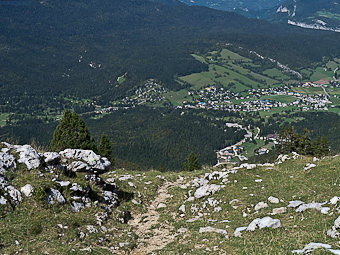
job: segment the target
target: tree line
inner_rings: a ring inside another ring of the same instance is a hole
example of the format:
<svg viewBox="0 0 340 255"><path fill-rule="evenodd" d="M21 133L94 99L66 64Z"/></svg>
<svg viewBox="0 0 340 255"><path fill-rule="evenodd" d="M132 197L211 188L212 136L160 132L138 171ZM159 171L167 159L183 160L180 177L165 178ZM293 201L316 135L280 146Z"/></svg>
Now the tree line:
<svg viewBox="0 0 340 255"><path fill-rule="evenodd" d="M313 141L310 136L310 132L306 127L301 134L296 132L291 125L289 126L284 126L281 130L279 136L277 148L279 153L284 154L295 152L301 155L307 155L320 157L329 155L330 149L329 144L325 136L319 136Z"/></svg>

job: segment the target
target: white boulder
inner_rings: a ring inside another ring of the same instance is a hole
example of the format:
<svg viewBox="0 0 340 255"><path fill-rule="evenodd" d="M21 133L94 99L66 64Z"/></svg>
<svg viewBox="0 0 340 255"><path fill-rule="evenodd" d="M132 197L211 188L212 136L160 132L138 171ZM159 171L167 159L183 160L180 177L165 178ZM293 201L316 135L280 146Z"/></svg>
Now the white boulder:
<svg viewBox="0 0 340 255"><path fill-rule="evenodd" d="M279 203L279 199L275 197L271 196L267 198L269 199L268 200L270 203L277 204Z"/></svg>
<svg viewBox="0 0 340 255"><path fill-rule="evenodd" d="M254 209L257 211L262 209L267 208L269 207L267 203L263 202L259 202L259 203L255 205Z"/></svg>
<svg viewBox="0 0 340 255"><path fill-rule="evenodd" d="M7 190L7 192L13 202L18 203L22 201L22 197L20 192L12 186L7 186L5 190Z"/></svg>
<svg viewBox="0 0 340 255"><path fill-rule="evenodd" d="M98 155L91 150L71 149L66 149L63 151L59 152L60 155L65 158L84 161L85 162L93 169L95 170L104 172L104 171L108 170L111 164L109 160L106 158L99 155Z"/></svg>
<svg viewBox="0 0 340 255"><path fill-rule="evenodd" d="M200 198L211 195L219 191L222 187L221 185L213 184L207 184L197 189L194 194L194 197L199 199Z"/></svg>
<svg viewBox="0 0 340 255"><path fill-rule="evenodd" d="M62 195L58 190L52 188L51 187L47 193L47 202L52 205L55 203L56 200L59 204L62 204L66 202L65 198Z"/></svg>
<svg viewBox="0 0 340 255"><path fill-rule="evenodd" d="M277 208L274 208L271 214L271 215L282 214L287 212L287 208L285 207L281 207Z"/></svg>
<svg viewBox="0 0 340 255"><path fill-rule="evenodd" d="M32 194L33 190L33 186L31 184L27 184L20 189L20 190L26 197L30 197Z"/></svg>
<svg viewBox="0 0 340 255"><path fill-rule="evenodd" d="M313 242L308 244L301 250L293 250L292 253L301 254L309 254L315 250L316 249L322 248L325 249L330 249L331 247L331 245L320 243L313 243Z"/></svg>
<svg viewBox="0 0 340 255"><path fill-rule="evenodd" d="M281 227L281 223L279 219L272 219L271 217L267 216L263 218L262 219L258 218L254 220L248 225L247 230L248 231L253 231L257 228L261 229L266 227L271 228L277 228Z"/></svg>
<svg viewBox="0 0 340 255"><path fill-rule="evenodd" d="M44 158L44 162L51 165L56 164L60 162L61 158L59 154L55 152L46 152L43 154Z"/></svg>
<svg viewBox="0 0 340 255"><path fill-rule="evenodd" d="M29 170L40 167L41 163L41 159L39 154L38 153L34 148L29 145L15 145L14 148L19 154L19 158L20 157L18 161L20 163L24 163L26 166L28 170Z"/></svg>

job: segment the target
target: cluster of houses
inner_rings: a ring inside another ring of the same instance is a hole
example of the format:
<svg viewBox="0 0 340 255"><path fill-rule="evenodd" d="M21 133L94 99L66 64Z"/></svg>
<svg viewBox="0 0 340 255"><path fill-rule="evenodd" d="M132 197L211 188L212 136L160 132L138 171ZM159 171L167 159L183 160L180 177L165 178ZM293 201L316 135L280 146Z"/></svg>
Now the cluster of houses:
<svg viewBox="0 0 340 255"><path fill-rule="evenodd" d="M305 84L301 85L288 87L288 86L270 88L254 89L247 90L247 96L240 96L240 94L232 92L223 88L217 88L214 86L210 86L198 92L190 91L188 94L193 97L193 101L184 103L184 108L200 108L213 110L230 111L241 111L245 112L254 111L268 111L274 108L286 108L290 106L300 107L303 110L328 110L328 104L330 104L328 93L320 94L306 94L291 91L293 87L303 87L308 86ZM269 97L276 95L285 95L296 99L297 100L282 102ZM312 83L315 87L320 85Z"/></svg>
<svg viewBox="0 0 340 255"><path fill-rule="evenodd" d="M143 86L138 87L135 91L133 96L123 98L121 101L122 104L127 105L133 105L133 106L147 103L151 103L160 102L164 100L166 98L162 95L168 91L153 79L148 79Z"/></svg>

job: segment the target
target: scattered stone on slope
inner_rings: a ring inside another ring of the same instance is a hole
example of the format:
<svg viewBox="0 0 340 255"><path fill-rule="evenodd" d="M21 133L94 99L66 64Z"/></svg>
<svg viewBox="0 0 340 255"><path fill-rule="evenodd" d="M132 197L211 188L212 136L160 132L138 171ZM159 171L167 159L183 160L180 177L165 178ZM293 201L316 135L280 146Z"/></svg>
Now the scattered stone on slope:
<svg viewBox="0 0 340 255"><path fill-rule="evenodd" d="M22 197L20 192L12 186L8 186L5 188L5 192L6 190L8 194L10 199L15 203L17 204L21 202L22 201Z"/></svg>
<svg viewBox="0 0 340 255"><path fill-rule="evenodd" d="M304 202L299 200L295 200L293 201L289 201L289 203L288 207L295 208L303 204L304 204Z"/></svg>
<svg viewBox="0 0 340 255"><path fill-rule="evenodd" d="M203 197L211 195L219 191L221 191L219 190L225 186L223 185L211 184L207 184L197 189L194 194L194 197L198 199Z"/></svg>
<svg viewBox="0 0 340 255"><path fill-rule="evenodd" d="M312 203L304 203L298 206L298 209L297 207L296 212L302 212L308 209L315 209L319 211L324 214L328 214L328 211L331 209L328 207L322 207L322 205L326 204L326 202L322 203L310 202Z"/></svg>
<svg viewBox="0 0 340 255"><path fill-rule="evenodd" d="M70 182L68 181L57 181L58 184L62 187L68 187L70 184Z"/></svg>
<svg viewBox="0 0 340 255"><path fill-rule="evenodd" d="M80 202L72 201L71 206L70 204L72 211L79 213L77 212L80 212L84 207L85 209L84 203Z"/></svg>
<svg viewBox="0 0 340 255"><path fill-rule="evenodd" d="M292 253L301 254L311 254L314 250L319 249L324 249L331 253L336 254L340 254L340 250L335 250L331 249L331 245L322 243L316 243L312 242L308 244L302 249L300 250L293 250Z"/></svg>
<svg viewBox="0 0 340 255"><path fill-rule="evenodd" d="M32 194L33 190L33 186L31 184L27 184L20 189L20 190L26 197L30 197Z"/></svg>
<svg viewBox="0 0 340 255"><path fill-rule="evenodd" d="M4 174L5 172L5 170L12 168L16 168L16 165L14 156L8 153L0 152L0 174Z"/></svg>
<svg viewBox="0 0 340 255"><path fill-rule="evenodd" d="M248 228L246 227L238 227L234 232L234 236L237 237L241 237L242 235L242 233L241 232L246 230Z"/></svg>
<svg viewBox="0 0 340 255"><path fill-rule="evenodd" d="M334 197L330 199L329 203L333 205L336 205L340 199L340 197L334 196Z"/></svg>
<svg viewBox="0 0 340 255"><path fill-rule="evenodd" d="M210 233L212 232L224 235L226 239L227 238L228 239L229 237L227 231L222 229L219 229L208 226L209 227L202 227L199 229L199 233Z"/></svg>
<svg viewBox="0 0 340 255"><path fill-rule="evenodd" d="M6 199L2 196L0 196L0 205L5 205L7 203L7 199Z"/></svg>
<svg viewBox="0 0 340 255"><path fill-rule="evenodd" d="M257 211L262 209L267 208L269 207L267 203L261 201L260 203L259 201L259 203L255 205L254 209Z"/></svg>
<svg viewBox="0 0 340 255"><path fill-rule="evenodd" d="M6 177L2 175L0 175L0 188L3 189L8 185Z"/></svg>
<svg viewBox="0 0 340 255"><path fill-rule="evenodd" d="M186 212L186 206L184 204L180 206L178 210L185 214Z"/></svg>
<svg viewBox="0 0 340 255"><path fill-rule="evenodd" d="M59 191L55 189L51 188L47 191L47 198L46 198L48 203L52 205L55 203L56 200L59 204L63 204L67 201L65 199Z"/></svg>
<svg viewBox="0 0 340 255"><path fill-rule="evenodd" d="M270 203L277 204L279 203L279 199L275 197L271 196L267 198L269 199L268 200Z"/></svg>
<svg viewBox="0 0 340 255"><path fill-rule="evenodd" d="M334 223L331 229L327 231L327 235L331 237L332 238L336 238L340 237L340 234L337 229L339 229L340 227L340 215L334 222Z"/></svg>
<svg viewBox="0 0 340 255"><path fill-rule="evenodd" d="M307 163L305 167L304 168L305 171L310 170L312 168L316 167L316 165L312 163Z"/></svg>
<svg viewBox="0 0 340 255"><path fill-rule="evenodd" d="M249 231L253 231L257 229L257 228L261 229L266 227L269 228L273 228L273 229L281 227L281 223L279 219L272 219L271 217L267 216L263 218L257 218L252 221L247 227L240 227L235 229L234 236L237 237L241 237L241 232L246 230Z"/></svg>
<svg viewBox="0 0 340 255"><path fill-rule="evenodd" d="M166 204L162 203L159 203L157 207L157 209L166 208L167 207Z"/></svg>
<svg viewBox="0 0 340 255"><path fill-rule="evenodd" d="M271 214L272 215L282 214L287 212L287 208L285 207L281 207L277 208L274 208Z"/></svg>
<svg viewBox="0 0 340 255"><path fill-rule="evenodd" d="M271 217L267 216L263 218L262 219L258 218L254 220L248 225L247 230L248 231L253 231L257 228L261 229L266 227L271 228L276 228L281 227L281 223L279 219L272 219Z"/></svg>

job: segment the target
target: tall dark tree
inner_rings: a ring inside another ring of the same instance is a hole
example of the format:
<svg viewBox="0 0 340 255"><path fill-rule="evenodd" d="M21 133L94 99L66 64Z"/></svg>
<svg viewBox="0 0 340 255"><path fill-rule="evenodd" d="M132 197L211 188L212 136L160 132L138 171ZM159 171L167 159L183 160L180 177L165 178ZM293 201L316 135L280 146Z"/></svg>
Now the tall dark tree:
<svg viewBox="0 0 340 255"><path fill-rule="evenodd" d="M312 142L310 137L310 133L308 129L305 128L302 135L298 135L298 148L297 152L300 154L305 155L312 155L313 153Z"/></svg>
<svg viewBox="0 0 340 255"><path fill-rule="evenodd" d="M325 136L318 136L318 137L313 143L313 149L314 155L319 157L326 156L329 154L329 145L327 139L326 140Z"/></svg>
<svg viewBox="0 0 340 255"><path fill-rule="evenodd" d="M197 170L201 168L201 166L198 161L197 156L192 151L188 157L187 161L184 166L184 170L187 171L192 171Z"/></svg>
<svg viewBox="0 0 340 255"><path fill-rule="evenodd" d="M98 153L102 156L107 158L111 161L112 165L114 161L114 158L112 154L113 150L112 144L111 143L107 137L107 135L106 134L102 134L100 142L98 146Z"/></svg>
<svg viewBox="0 0 340 255"><path fill-rule="evenodd" d="M93 137L92 139L89 132L84 122L81 118L77 113L66 110L63 116L55 130L53 136L53 138L50 145L50 149L54 151L58 151L63 150L67 148L80 149L87 149L97 151L97 150Z"/></svg>

